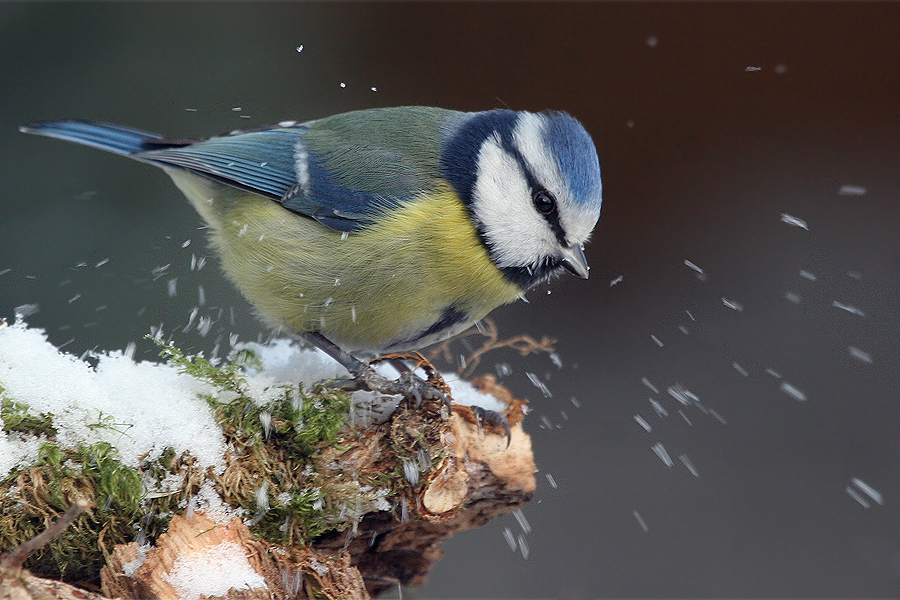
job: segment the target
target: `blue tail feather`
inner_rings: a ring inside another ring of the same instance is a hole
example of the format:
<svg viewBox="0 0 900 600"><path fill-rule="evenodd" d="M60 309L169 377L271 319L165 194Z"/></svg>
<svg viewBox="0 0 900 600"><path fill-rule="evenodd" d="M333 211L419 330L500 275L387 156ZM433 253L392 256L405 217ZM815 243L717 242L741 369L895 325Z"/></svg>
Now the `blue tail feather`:
<svg viewBox="0 0 900 600"><path fill-rule="evenodd" d="M158 141L164 139L163 136L151 133L114 125L74 119L67 120L38 122L19 127L21 132L45 136L78 143L125 156L129 156L146 150L161 148Z"/></svg>

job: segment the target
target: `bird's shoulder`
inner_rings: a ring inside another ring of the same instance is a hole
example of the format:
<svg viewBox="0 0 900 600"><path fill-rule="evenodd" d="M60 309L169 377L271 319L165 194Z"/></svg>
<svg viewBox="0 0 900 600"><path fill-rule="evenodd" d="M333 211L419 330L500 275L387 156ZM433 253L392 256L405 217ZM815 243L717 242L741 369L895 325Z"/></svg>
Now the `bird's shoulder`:
<svg viewBox="0 0 900 600"><path fill-rule="evenodd" d="M299 140L300 152L295 156L299 182L283 198L282 204L290 210L312 217L326 225L343 231L364 228L373 222L381 212L392 209L436 188L441 182L441 154L445 138L450 135L463 113L432 107L395 107L362 110L339 114L308 123Z"/></svg>
<svg viewBox="0 0 900 600"><path fill-rule="evenodd" d="M334 176L352 188L377 194L402 192L421 184L409 180L438 177L442 149L445 139L453 130L464 113L432 107L409 106L360 110L327 117L310 123L302 135L302 144L310 154L311 159L330 171Z"/></svg>

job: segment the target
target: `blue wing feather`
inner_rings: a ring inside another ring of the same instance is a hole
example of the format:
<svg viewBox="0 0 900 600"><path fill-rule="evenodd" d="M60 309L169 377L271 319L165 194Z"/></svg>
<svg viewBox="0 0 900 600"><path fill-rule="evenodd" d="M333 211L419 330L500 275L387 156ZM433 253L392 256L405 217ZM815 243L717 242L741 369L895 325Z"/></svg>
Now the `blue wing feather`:
<svg viewBox="0 0 900 600"><path fill-rule="evenodd" d="M387 195L353 189L339 182L339 178L329 170L327 161L314 154L308 154L308 180L305 186L296 185L281 201L282 206L293 212L306 215L333 229L341 231L356 231L371 225L376 219L379 212L397 206L408 198L407 194ZM377 174L377 168L372 170Z"/></svg>
<svg viewBox="0 0 900 600"><path fill-rule="evenodd" d="M186 169L197 175L268 197L291 211L314 219L326 226L341 231L354 231L370 226L381 212L402 204L429 187L440 175L440 149L441 127L457 113L431 108L407 107L394 109L373 109L344 114L302 124L286 123L272 128L233 133L204 140L180 140L118 126L79 120L52 121L22 126L22 131L79 143L159 166Z"/></svg>
<svg viewBox="0 0 900 600"><path fill-rule="evenodd" d="M297 144L300 140L303 128L289 129L273 129L214 138L186 146L141 152L134 157L159 164L184 168L200 175L209 177L280 201L297 182L297 177L294 157Z"/></svg>
<svg viewBox="0 0 900 600"><path fill-rule="evenodd" d="M308 128L304 125L290 128L269 129L214 138L190 145L142 152L134 157L158 164L185 168L197 174L271 198L292 212L312 218L329 227L341 231L355 231L369 226L380 211L406 199L405 193L402 198L352 188L341 182L340 161L320 156L305 147L303 137ZM400 157L381 156L386 150L365 148L348 143L341 147L343 158L359 166L361 158L368 158L368 165L376 180L380 171L399 169ZM302 183L298 165L302 161L306 175Z"/></svg>

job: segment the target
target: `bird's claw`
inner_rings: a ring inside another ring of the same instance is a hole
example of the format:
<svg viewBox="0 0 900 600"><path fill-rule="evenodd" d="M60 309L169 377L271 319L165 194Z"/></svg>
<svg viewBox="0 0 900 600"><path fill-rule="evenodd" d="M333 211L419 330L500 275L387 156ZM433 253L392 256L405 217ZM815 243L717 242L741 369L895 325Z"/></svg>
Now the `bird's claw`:
<svg viewBox="0 0 900 600"><path fill-rule="evenodd" d="M413 398L417 401L415 405L418 409L424 399L439 401L446 406L449 412L451 409L451 398L445 392L434 385L430 381L425 381L418 377L412 372L406 372L401 374L397 382L390 382L399 384L403 390L403 395L409 398Z"/></svg>
<svg viewBox="0 0 900 600"><path fill-rule="evenodd" d="M480 429L485 424L496 427L502 427L505 433L507 441L507 449L511 441L511 431L509 423L506 417L502 414L496 411L486 409L476 406L470 406Z"/></svg>
<svg viewBox="0 0 900 600"><path fill-rule="evenodd" d="M355 374L355 377L348 379L335 379L328 386L338 389L349 391L365 390L378 392L387 395L398 395L415 400L415 407L419 407L423 400L433 400L442 402L449 411L451 406L451 398L445 392L428 382L421 379L410 372L401 373L400 377L396 380L392 380L379 374L372 367L368 367Z"/></svg>
<svg viewBox="0 0 900 600"><path fill-rule="evenodd" d="M397 353L384 355L372 361L373 364L378 362L387 361L393 364L400 372L400 376L397 381L382 379L400 387L399 393L408 398L415 398L417 409L425 399L443 402L449 413L451 409L452 399L450 395L450 389L438 370L423 356L417 352L410 353ZM426 381L415 375L415 369L422 368L428 377ZM411 369L406 365L406 361L414 361L415 365ZM381 377L373 371L376 376Z"/></svg>

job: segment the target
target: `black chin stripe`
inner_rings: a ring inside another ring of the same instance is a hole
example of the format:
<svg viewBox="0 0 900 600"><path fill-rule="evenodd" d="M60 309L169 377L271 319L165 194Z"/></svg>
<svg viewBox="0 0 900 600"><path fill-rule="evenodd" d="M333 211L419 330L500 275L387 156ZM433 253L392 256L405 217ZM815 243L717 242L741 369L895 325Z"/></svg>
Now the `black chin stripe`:
<svg viewBox="0 0 900 600"><path fill-rule="evenodd" d="M537 266L528 266L504 267L500 269L507 280L517 285L525 291L539 284L548 280L562 272L563 268L557 259L546 259L543 263Z"/></svg>

